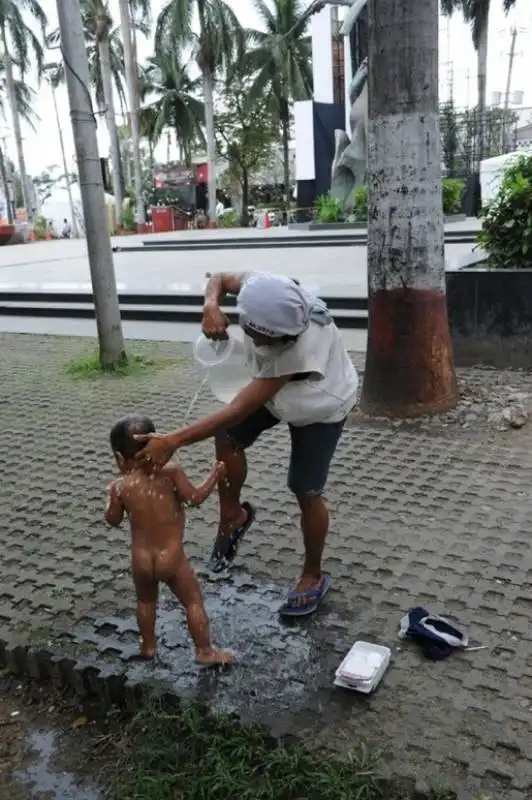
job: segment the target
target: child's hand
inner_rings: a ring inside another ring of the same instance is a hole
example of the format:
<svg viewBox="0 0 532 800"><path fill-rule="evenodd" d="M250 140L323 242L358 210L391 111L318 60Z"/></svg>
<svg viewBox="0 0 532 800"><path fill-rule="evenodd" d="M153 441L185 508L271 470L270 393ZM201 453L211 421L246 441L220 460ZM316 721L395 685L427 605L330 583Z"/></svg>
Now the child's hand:
<svg viewBox="0 0 532 800"><path fill-rule="evenodd" d="M226 474L226 464L218 460L215 464L215 468L217 480L220 482L225 478Z"/></svg>

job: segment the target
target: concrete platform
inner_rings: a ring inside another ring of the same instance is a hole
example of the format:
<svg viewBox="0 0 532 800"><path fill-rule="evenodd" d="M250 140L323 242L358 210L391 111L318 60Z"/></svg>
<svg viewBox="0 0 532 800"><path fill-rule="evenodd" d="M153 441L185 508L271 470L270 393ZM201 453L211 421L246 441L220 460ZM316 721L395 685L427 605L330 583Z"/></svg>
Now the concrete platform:
<svg viewBox="0 0 532 800"><path fill-rule="evenodd" d="M177 252L118 252L113 256L119 292L132 292L145 291L176 294L197 293L203 290L206 272L227 271L264 270L291 275L300 280L310 289L326 296L367 296L367 260L365 248L341 247L310 249L273 249L224 251L222 259L217 250ZM0 292L14 290L41 291L86 291L90 289L90 274L85 240L38 242L22 246L0 248ZM446 260L450 269L472 249L470 244L447 244L446 249ZM115 237L112 243L125 245L125 237ZM140 246L145 237L127 237L127 241L135 240ZM225 231L216 233L223 239ZM203 232L183 232L189 235Z"/></svg>

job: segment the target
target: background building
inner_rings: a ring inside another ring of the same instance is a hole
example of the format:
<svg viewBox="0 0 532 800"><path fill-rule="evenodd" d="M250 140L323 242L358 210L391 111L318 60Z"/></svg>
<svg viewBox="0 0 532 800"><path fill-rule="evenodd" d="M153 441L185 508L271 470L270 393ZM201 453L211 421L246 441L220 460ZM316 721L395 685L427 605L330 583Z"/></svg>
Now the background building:
<svg viewBox="0 0 532 800"><path fill-rule="evenodd" d="M315 198L329 191L331 183L331 170L335 149L334 131L338 128L349 132L349 114L350 108L348 96L350 82L359 65L367 55L367 8L363 10L349 36L344 36L341 32L345 9L327 6L311 18L312 59L314 95L312 100L297 102L294 109L297 196L298 208L312 208Z"/></svg>

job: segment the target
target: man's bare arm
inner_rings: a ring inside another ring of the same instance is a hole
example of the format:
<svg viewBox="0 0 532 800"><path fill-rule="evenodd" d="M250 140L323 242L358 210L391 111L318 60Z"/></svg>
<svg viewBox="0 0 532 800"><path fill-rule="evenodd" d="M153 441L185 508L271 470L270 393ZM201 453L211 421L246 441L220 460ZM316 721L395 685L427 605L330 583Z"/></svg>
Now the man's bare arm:
<svg viewBox="0 0 532 800"><path fill-rule="evenodd" d="M210 495L217 486L225 471L225 465L216 462L207 478L201 485L197 487L193 485L186 475L183 469L178 465L172 465L171 469L172 471L175 488L180 500L186 505L195 506L201 505Z"/></svg>
<svg viewBox="0 0 532 800"><path fill-rule="evenodd" d="M125 510L120 496L119 487L119 482L115 481L110 486L108 490L108 498L105 516L106 522L113 527L117 527L122 523Z"/></svg>
<svg viewBox="0 0 532 800"><path fill-rule="evenodd" d="M212 306L219 307L222 300L225 295L238 295L241 289L247 273L223 273L207 274L209 278L205 291L205 306Z"/></svg>
<svg viewBox="0 0 532 800"><path fill-rule="evenodd" d="M211 276L206 286L203 312L202 331L207 338L214 340L224 340L228 338L227 329L229 325L229 320L220 307L225 294L238 295L244 282L246 274L218 273Z"/></svg>

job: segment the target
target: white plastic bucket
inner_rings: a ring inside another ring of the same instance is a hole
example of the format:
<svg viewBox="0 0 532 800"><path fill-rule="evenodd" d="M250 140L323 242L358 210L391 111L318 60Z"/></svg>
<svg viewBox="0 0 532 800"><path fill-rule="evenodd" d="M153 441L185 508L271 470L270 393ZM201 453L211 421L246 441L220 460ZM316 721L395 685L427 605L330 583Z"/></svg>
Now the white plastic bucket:
<svg viewBox="0 0 532 800"><path fill-rule="evenodd" d="M230 403L234 398L250 381L250 375L245 362L245 347L242 341L232 336L225 340L213 341L201 334L194 346L194 359L205 375L205 381L211 391L220 402Z"/></svg>

